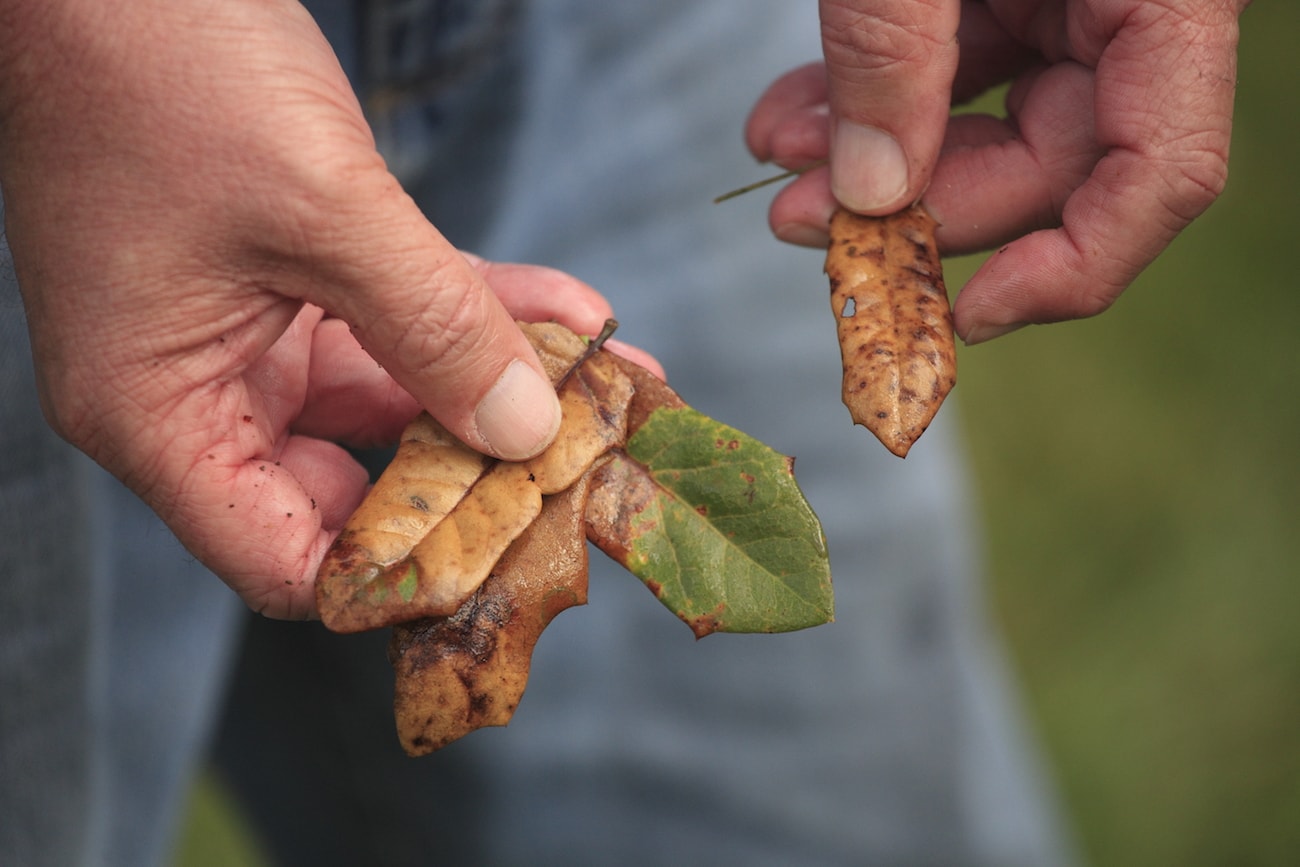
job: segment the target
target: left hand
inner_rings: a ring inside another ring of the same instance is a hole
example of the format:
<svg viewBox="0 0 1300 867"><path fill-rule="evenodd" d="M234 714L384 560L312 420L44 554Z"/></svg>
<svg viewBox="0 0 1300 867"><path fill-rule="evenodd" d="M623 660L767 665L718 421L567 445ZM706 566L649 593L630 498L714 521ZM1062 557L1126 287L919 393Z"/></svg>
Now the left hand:
<svg viewBox="0 0 1300 867"><path fill-rule="evenodd" d="M580 333L595 333L612 311L595 290L570 275L537 266L493 264L456 250L419 211L384 165L343 71L311 16L294 0L0 0L0 183L4 186L6 231L25 305L41 402L53 429L123 481L154 509L187 548L256 610L281 619L315 615L314 577L326 550L366 490L367 474L343 447L392 441L422 406L471 447L514 460L537 453L554 438L561 407L516 319L557 319Z"/></svg>

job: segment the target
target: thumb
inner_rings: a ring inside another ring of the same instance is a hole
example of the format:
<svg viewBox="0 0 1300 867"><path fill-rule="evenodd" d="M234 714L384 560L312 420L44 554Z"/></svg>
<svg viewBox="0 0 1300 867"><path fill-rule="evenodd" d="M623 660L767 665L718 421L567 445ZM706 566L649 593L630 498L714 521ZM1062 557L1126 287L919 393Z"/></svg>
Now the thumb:
<svg viewBox="0 0 1300 867"><path fill-rule="evenodd" d="M535 353L507 310L472 263L434 228L405 193L393 189L386 202L375 197L369 214L349 222L367 229L347 239L345 251L334 250L330 277L313 286L310 300L348 322L361 345L451 433L478 450L503 459L518 460L533 456L551 443L561 422L557 396Z"/></svg>
<svg viewBox="0 0 1300 867"><path fill-rule="evenodd" d="M827 70L832 130L830 156L832 192L843 207L862 213L888 214L921 197L938 156L946 124L958 54L956 35L960 14L960 0L820 0L823 47Z"/></svg>

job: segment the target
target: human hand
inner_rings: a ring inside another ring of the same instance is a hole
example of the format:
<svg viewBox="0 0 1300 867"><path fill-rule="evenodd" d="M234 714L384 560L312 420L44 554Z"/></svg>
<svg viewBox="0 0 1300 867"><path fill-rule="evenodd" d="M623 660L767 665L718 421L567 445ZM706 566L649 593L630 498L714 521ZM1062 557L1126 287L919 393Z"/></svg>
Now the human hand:
<svg viewBox="0 0 1300 867"><path fill-rule="evenodd" d="M458 252L431 226L386 170L345 77L311 17L293 0L131 0L8 0L0 5L0 179L6 199L8 237L26 306L44 409L54 428L145 498L194 554L256 609L277 618L314 615L314 573L326 549L365 491L367 475L336 441L360 446L392 441L422 405L475 448L507 458L529 457L549 443L559 422L557 397L513 319L557 319L579 332L594 333L611 313L605 300L579 281L549 269L490 264Z"/></svg>
<svg viewBox="0 0 1300 867"><path fill-rule="evenodd" d="M1114 0L821 0L825 62L799 68L777 80L757 102L746 127L747 144L758 158L794 168L830 155L830 167L808 172L776 196L769 217L778 238L821 247L836 203L866 214L889 214L920 199L941 224L937 238L943 252L951 254L1001 247L964 286L954 305L955 328L969 345L1030 324L1085 317L1104 311L1188 223L1208 207L1225 185L1236 71L1237 19L1250 0ZM1005 119L970 114L949 119L949 108L1009 80Z"/></svg>

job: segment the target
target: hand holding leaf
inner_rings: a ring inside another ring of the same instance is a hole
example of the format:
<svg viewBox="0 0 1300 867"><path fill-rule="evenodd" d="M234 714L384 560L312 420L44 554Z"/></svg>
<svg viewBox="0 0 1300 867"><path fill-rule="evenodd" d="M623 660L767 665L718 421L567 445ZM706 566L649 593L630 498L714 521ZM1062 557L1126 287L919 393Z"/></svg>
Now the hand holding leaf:
<svg viewBox="0 0 1300 867"><path fill-rule="evenodd" d="M317 582L322 618L330 629L349 632L397 624L390 654L398 676L395 710L402 746L413 755L431 751L482 725L503 725L523 693L536 636L560 609L585 602L587 538L635 574L700 637L714 631L789 631L830 621L834 605L822 528L792 478L792 460L692 410L665 383L634 363L586 344L560 325L524 326L552 380L558 382L565 421L549 451L526 462L477 464L459 454L427 416L414 421L395 458L327 557Z"/></svg>

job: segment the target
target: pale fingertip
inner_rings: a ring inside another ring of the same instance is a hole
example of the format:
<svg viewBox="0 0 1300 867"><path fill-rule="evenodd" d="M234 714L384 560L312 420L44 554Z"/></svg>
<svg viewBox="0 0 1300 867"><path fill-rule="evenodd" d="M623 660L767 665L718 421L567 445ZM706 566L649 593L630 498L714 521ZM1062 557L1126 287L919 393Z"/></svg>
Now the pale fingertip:
<svg viewBox="0 0 1300 867"><path fill-rule="evenodd" d="M907 160L899 141L883 130L839 119L834 125L831 154L831 188L835 198L849 210L865 213L886 209L899 203L907 192L909 176Z"/></svg>
<svg viewBox="0 0 1300 867"><path fill-rule="evenodd" d="M561 410L554 387L530 365L516 358L508 366L474 410L475 431L484 446L494 455L506 460L523 460L534 456L549 446L558 431L561 419Z"/></svg>

